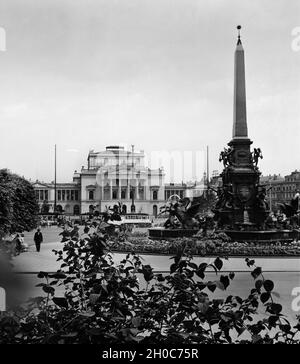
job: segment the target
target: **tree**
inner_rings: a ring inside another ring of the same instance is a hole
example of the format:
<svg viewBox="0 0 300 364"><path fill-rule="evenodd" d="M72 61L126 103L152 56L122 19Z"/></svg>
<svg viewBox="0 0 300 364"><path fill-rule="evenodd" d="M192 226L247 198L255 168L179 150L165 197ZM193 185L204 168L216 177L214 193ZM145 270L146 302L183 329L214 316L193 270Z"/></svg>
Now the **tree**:
<svg viewBox="0 0 300 364"><path fill-rule="evenodd" d="M38 205L35 196L34 190L29 181L15 174L11 173L6 169L1 169L0 172L0 237L19 231L28 231L34 228L37 222Z"/></svg>
<svg viewBox="0 0 300 364"><path fill-rule="evenodd" d="M41 213L44 214L48 214L50 209L50 207L47 200L44 200L42 205L41 208Z"/></svg>

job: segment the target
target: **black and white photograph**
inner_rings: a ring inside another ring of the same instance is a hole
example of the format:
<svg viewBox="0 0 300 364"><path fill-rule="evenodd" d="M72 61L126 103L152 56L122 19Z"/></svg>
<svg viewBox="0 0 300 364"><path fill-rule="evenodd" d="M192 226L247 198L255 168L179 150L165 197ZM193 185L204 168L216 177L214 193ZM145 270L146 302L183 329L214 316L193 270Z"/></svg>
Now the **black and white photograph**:
<svg viewBox="0 0 300 364"><path fill-rule="evenodd" d="M70 344L89 344L94 361L183 360L200 361L207 344L300 344L300 1L295 0L0 0L0 344L59 344L64 349ZM70 353L80 352L75 345Z"/></svg>

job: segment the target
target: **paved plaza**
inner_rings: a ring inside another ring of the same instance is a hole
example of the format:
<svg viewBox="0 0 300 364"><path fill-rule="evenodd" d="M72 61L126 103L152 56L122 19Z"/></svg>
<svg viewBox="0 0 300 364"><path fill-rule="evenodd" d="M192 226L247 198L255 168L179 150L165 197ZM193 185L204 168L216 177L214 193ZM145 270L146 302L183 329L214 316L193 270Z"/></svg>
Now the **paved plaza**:
<svg viewBox="0 0 300 364"><path fill-rule="evenodd" d="M32 287L39 282L35 274L41 270L52 272L60 268L60 262L56 262L56 257L52 251L54 249L62 249L63 243L59 242L58 233L62 230L54 226L49 228L43 228L44 241L39 254L35 250L35 246L31 243L33 232L26 233L25 237L25 241L30 244L29 251L18 256L14 260L14 267L15 271L26 273L26 279L32 281ZM300 259L296 258L256 258L256 264L262 267L265 274L265 279L272 279L275 284L275 291L279 293L281 297L276 300L283 305L284 311L291 320L295 319L297 312L292 311L291 304L294 297L291 294L294 287L300 287ZM241 297L246 297L255 283L243 258L230 258L224 261L223 271L236 271L236 275L228 289L224 292L217 290L212 297L221 298L230 295L237 295ZM142 255L145 264L150 264L155 271L167 272L171 263L170 256L146 255ZM216 258L202 257L195 257L194 260L197 264L204 262L208 263L212 262ZM123 259L125 254L114 253L114 258L116 263ZM211 280L215 279L215 273L211 272L207 274L207 279ZM43 294L40 289L33 289L33 293L37 295ZM259 313L263 314L263 310Z"/></svg>

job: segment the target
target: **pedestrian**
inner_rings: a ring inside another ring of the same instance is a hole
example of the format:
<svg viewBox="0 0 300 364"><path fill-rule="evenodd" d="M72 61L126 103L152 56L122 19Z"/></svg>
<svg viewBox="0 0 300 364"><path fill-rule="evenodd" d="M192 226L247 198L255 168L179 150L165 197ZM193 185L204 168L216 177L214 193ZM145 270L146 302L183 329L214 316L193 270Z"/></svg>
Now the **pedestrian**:
<svg viewBox="0 0 300 364"><path fill-rule="evenodd" d="M21 240L22 252L27 252L29 247L27 243L25 241L24 233L21 233Z"/></svg>
<svg viewBox="0 0 300 364"><path fill-rule="evenodd" d="M20 235L18 232L13 240L13 242L15 253L15 255L19 255L21 252L21 240Z"/></svg>
<svg viewBox="0 0 300 364"><path fill-rule="evenodd" d="M40 252L40 248L41 244L43 241L43 236L40 230L40 228L38 228L34 236L34 240L36 247L36 251L39 252Z"/></svg>

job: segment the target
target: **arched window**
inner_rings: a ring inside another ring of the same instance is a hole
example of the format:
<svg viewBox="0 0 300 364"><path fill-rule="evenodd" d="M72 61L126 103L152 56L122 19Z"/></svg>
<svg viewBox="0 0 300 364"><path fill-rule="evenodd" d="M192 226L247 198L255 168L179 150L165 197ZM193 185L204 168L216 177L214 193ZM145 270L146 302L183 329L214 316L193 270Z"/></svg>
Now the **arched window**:
<svg viewBox="0 0 300 364"><path fill-rule="evenodd" d="M56 205L56 212L61 213L62 213L63 210L61 205Z"/></svg>
<svg viewBox="0 0 300 364"><path fill-rule="evenodd" d="M73 214L75 215L79 215L80 214L80 210L79 205L74 205L73 210Z"/></svg>
<svg viewBox="0 0 300 364"><path fill-rule="evenodd" d="M112 194L112 199L117 199L117 191L113 191Z"/></svg>
<svg viewBox="0 0 300 364"><path fill-rule="evenodd" d="M157 205L153 205L153 214L155 218L157 217L158 209Z"/></svg>
<svg viewBox="0 0 300 364"><path fill-rule="evenodd" d="M94 200L94 191L90 190L88 193L89 199L90 200Z"/></svg>
<svg viewBox="0 0 300 364"><path fill-rule="evenodd" d="M121 199L125 199L126 198L126 194L125 190L122 190L121 193Z"/></svg>
<svg viewBox="0 0 300 364"><path fill-rule="evenodd" d="M153 193L153 200L157 200L158 198L158 194L157 190L154 190Z"/></svg>

